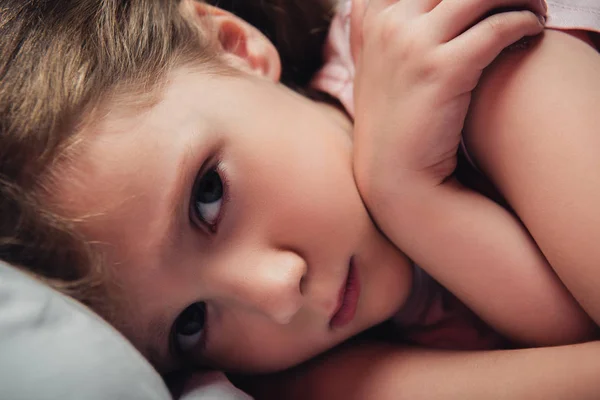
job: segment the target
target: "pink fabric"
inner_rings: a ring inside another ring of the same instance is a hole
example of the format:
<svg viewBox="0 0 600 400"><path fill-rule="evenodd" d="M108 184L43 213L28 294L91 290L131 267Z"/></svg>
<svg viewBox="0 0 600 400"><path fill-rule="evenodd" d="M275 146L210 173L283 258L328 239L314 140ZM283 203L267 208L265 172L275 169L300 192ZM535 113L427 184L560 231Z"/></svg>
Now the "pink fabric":
<svg viewBox="0 0 600 400"><path fill-rule="evenodd" d="M575 29L596 32L600 32L600 1L596 0L547 0L548 11L547 27L558 29Z"/></svg>
<svg viewBox="0 0 600 400"><path fill-rule="evenodd" d="M448 292L441 291L436 293L434 300L421 321L405 328L400 326L403 339L414 344L430 348L464 350L481 350L502 348L506 345L507 341L495 332L455 297Z"/></svg>
<svg viewBox="0 0 600 400"><path fill-rule="evenodd" d="M338 11L331 24L328 39L325 45L324 66L318 71L313 80L312 85L315 88L331 95L339 100L351 116L354 116L353 81L354 83L355 69L352 58L350 44L350 24L351 0L341 0L338 7Z"/></svg>
<svg viewBox="0 0 600 400"><path fill-rule="evenodd" d="M402 330L403 338L417 344L429 347L463 349L488 349L501 347L503 339L488 327L453 295L426 275L419 267L414 268L419 277L414 286L411 298L403 309L393 319L397 326ZM325 63L312 82L313 87L329 94L338 99L350 115L354 116L353 84L355 75L355 70L350 47L350 22L351 0L341 0L336 17L332 22L328 39L325 49ZM547 0L548 12L547 27L558 29L576 29L600 32L600 0Z"/></svg>
<svg viewBox="0 0 600 400"><path fill-rule="evenodd" d="M431 348L471 350L494 349L503 347L508 343L500 335L496 333L453 295L416 265L414 271L413 291L402 309L398 311L392 320L401 333L403 341Z"/></svg>

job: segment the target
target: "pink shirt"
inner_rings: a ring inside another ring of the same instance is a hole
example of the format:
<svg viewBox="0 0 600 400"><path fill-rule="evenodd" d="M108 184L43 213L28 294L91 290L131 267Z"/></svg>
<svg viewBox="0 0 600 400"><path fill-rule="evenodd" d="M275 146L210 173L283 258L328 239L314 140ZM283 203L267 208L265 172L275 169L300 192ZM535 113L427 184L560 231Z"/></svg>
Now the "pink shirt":
<svg viewBox="0 0 600 400"><path fill-rule="evenodd" d="M488 327L448 291L436 282L417 266L415 266L415 277L413 285L413 292L405 305L392 320L401 331L403 338L413 343L429 347L463 349L487 349L501 347L504 343L503 339ZM351 0L341 0L335 17L332 22L325 50L325 63L321 70L316 74L312 84L314 88L327 93L338 99L350 115L354 116L353 86L355 71L350 48L350 22ZM548 12L547 27L557 29L576 29L600 32L600 0L547 0Z"/></svg>

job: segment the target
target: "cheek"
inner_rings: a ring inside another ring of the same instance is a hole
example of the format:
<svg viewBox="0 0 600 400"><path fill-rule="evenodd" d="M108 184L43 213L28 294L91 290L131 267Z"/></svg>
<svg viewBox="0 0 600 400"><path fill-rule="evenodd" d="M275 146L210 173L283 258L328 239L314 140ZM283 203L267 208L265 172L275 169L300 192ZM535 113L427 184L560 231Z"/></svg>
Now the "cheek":
<svg viewBox="0 0 600 400"><path fill-rule="evenodd" d="M295 203L305 212L309 211L326 213L322 217L327 218L327 214L335 215L337 211L343 211L344 207L359 201L358 191L355 184L353 175L350 149L345 146L342 140L316 138L313 133L303 140L297 138L286 146L282 146L276 157L277 166L266 165L268 171L264 171L264 175L272 177L271 183L273 188L283 196L286 202Z"/></svg>
<svg viewBox="0 0 600 400"><path fill-rule="evenodd" d="M253 314L231 311L227 311L227 321L224 320L219 328L219 338L214 342L210 358L215 366L228 371L248 373L266 373L286 369L313 357L337 343L323 344L324 337L323 333L318 338L306 328L309 324L278 325Z"/></svg>
<svg viewBox="0 0 600 400"><path fill-rule="evenodd" d="M315 223L341 229L360 229L353 225L358 222L363 223L366 213L354 181L351 160L351 147L347 138L342 135L323 133L332 137L325 138L317 137L318 133L308 132L287 132L282 134L259 135L241 142L230 158L231 164L232 191L239 193L236 200L241 202L239 210L243 209L247 217L262 221L266 218L290 226L301 227L310 223L315 230Z"/></svg>
<svg viewBox="0 0 600 400"><path fill-rule="evenodd" d="M266 126L240 137L236 151L236 162L242 163L237 170L241 172L251 171L253 180L267 178L269 182L276 186L303 193L304 197L318 195L314 191L320 188L340 189L343 185L344 192L354 188L352 169L352 149L351 142L346 133L334 125L328 124L311 115L300 121L296 118L281 126ZM307 194L307 190L313 190Z"/></svg>

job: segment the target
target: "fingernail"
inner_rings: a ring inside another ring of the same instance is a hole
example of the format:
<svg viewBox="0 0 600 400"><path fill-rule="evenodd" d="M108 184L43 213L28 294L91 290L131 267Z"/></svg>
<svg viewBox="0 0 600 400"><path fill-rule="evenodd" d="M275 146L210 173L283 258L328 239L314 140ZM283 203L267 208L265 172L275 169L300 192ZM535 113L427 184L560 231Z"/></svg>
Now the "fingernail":
<svg viewBox="0 0 600 400"><path fill-rule="evenodd" d="M546 23L546 17L542 15L538 15L538 18L540 22L544 27Z"/></svg>
<svg viewBox="0 0 600 400"><path fill-rule="evenodd" d="M543 10L544 15L548 14L547 13L548 8L547 5L546 0L540 0L541 9Z"/></svg>

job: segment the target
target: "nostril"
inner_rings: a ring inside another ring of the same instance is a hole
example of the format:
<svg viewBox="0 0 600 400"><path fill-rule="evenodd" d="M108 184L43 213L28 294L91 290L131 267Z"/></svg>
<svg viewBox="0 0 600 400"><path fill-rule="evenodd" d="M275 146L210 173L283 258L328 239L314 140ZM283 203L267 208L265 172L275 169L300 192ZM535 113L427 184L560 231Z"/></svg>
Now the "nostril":
<svg viewBox="0 0 600 400"><path fill-rule="evenodd" d="M307 273L303 274L300 280L299 285L300 294L303 295L305 294L306 286L306 274Z"/></svg>

